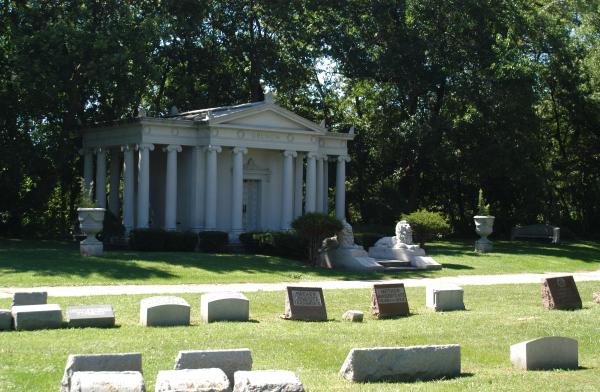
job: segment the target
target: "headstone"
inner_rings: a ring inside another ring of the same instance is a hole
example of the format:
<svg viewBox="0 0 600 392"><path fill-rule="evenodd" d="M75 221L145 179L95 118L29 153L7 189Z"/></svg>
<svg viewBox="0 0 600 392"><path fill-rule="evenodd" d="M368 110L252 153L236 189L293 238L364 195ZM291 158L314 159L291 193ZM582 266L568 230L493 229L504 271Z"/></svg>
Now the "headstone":
<svg viewBox="0 0 600 392"><path fill-rule="evenodd" d="M219 293L214 293L202 294L200 302L201 317L204 322L223 321L248 321L249 317L249 301L242 293L230 292L223 292Z"/></svg>
<svg viewBox="0 0 600 392"><path fill-rule="evenodd" d="M70 327L100 327L109 328L115 326L115 317L113 309L111 305L86 305L84 306L69 306L66 311L68 322Z"/></svg>
<svg viewBox="0 0 600 392"><path fill-rule="evenodd" d="M291 371L275 370L262 370L260 371L239 371L235 373L235 382L233 392L304 392L305 390L303 385L299 378Z"/></svg>
<svg viewBox="0 0 600 392"><path fill-rule="evenodd" d="M357 322L362 322L364 318L364 314L362 311L354 310L348 310L343 314L342 319L346 321Z"/></svg>
<svg viewBox="0 0 600 392"><path fill-rule="evenodd" d="M47 329L60 328L62 325L62 314L60 306L55 304L47 304L43 305L35 305L13 306L11 310L14 323L15 330L24 330Z"/></svg>
<svg viewBox="0 0 600 392"><path fill-rule="evenodd" d="M323 292L321 288L311 287L293 287L289 286L286 288L285 309L284 318L292 320L317 321L327 321L327 316Z"/></svg>
<svg viewBox="0 0 600 392"><path fill-rule="evenodd" d="M142 374L139 372L107 372L103 371L97 372L85 372L75 372L72 377L72 382L70 392L145 392L146 390Z"/></svg>
<svg viewBox="0 0 600 392"><path fill-rule="evenodd" d="M578 343L576 340L563 337L554 336L550 337L544 337L523 342L510 346L510 356L512 364L516 367L525 370L575 369L578 369Z"/></svg>
<svg viewBox="0 0 600 392"><path fill-rule="evenodd" d="M179 297L171 296L157 296L142 299L140 305L140 324L146 326L165 326L190 325L190 307L186 300Z"/></svg>
<svg viewBox="0 0 600 392"><path fill-rule="evenodd" d="M12 306L36 305L40 305L47 304L47 292L15 292L13 295L13 301Z"/></svg>
<svg viewBox="0 0 600 392"><path fill-rule="evenodd" d="M142 372L142 357L140 353L120 353L116 354L69 354L61 383L61 392L71 392L72 376L77 372Z"/></svg>
<svg viewBox="0 0 600 392"><path fill-rule="evenodd" d="M230 392L230 383L226 375L221 369L215 368L210 368L206 369L196 369L174 370L159 371L156 382L155 392L195 392L199 391L226 392Z"/></svg>
<svg viewBox="0 0 600 392"><path fill-rule="evenodd" d="M405 316L409 316L409 307L404 285L405 284L400 283L396 284L375 284L372 289L371 296L371 305L372 313L379 318Z"/></svg>
<svg viewBox="0 0 600 392"><path fill-rule="evenodd" d="M593 294L593 300L595 303L599 303L600 305L600 292L596 292L594 293Z"/></svg>
<svg viewBox="0 0 600 392"><path fill-rule="evenodd" d="M463 299L463 290L460 286L449 284L445 285L427 286L426 291L426 306L436 311L463 310L465 309Z"/></svg>
<svg viewBox="0 0 600 392"><path fill-rule="evenodd" d="M575 282L572 276L563 276L560 277L545 278L542 284L542 296L544 307L548 309L569 310L582 309L582 302Z"/></svg>
<svg viewBox="0 0 600 392"><path fill-rule="evenodd" d="M13 321L11 311L7 309L0 309L0 330L11 330L12 328Z"/></svg>
<svg viewBox="0 0 600 392"><path fill-rule="evenodd" d="M358 348L351 349L340 370L341 375L351 381L408 380L426 380L457 377L461 372L461 364L460 345L435 345L429 346Z"/></svg>
<svg viewBox="0 0 600 392"><path fill-rule="evenodd" d="M248 371L252 369L252 357L251 350L246 348L241 349L209 350L198 350L180 351L176 359L174 369L178 370L183 369L193 369L216 368L222 369L232 385L234 381L234 373L237 371Z"/></svg>

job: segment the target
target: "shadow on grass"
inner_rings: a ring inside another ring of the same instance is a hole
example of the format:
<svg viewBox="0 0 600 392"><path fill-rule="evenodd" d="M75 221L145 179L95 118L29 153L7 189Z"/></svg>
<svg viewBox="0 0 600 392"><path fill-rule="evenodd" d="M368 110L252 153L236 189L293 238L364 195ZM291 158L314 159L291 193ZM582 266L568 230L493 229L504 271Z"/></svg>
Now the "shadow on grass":
<svg viewBox="0 0 600 392"><path fill-rule="evenodd" d="M445 381L449 381L457 379L473 377L475 373L463 372L458 375L453 377L428 377L422 378L411 376L406 376L388 377L377 380L369 380L361 382L363 384L375 384L395 383L399 382L404 383L413 383L435 381L441 382Z"/></svg>

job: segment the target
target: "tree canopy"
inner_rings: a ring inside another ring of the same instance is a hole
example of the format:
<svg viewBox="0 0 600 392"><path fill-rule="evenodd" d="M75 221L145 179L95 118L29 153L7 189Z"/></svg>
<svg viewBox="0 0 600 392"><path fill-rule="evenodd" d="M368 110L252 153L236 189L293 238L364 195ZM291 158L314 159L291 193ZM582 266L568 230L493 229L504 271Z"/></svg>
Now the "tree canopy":
<svg viewBox="0 0 600 392"><path fill-rule="evenodd" d="M350 146L352 160L348 170L347 215L352 222L387 224L399 215L424 208L444 213L457 233L471 231L479 189L483 189L501 232L518 223L551 222L583 235L597 235L600 218L600 0L563 0L550 2L523 0L386 0L288 1L134 0L97 2L0 0L0 236L67 236L70 230L79 193L81 129L93 123L136 116L139 107L154 115L167 115L169 108L192 109L262 100L264 85L277 92L277 103L341 133L354 124L357 136Z"/></svg>

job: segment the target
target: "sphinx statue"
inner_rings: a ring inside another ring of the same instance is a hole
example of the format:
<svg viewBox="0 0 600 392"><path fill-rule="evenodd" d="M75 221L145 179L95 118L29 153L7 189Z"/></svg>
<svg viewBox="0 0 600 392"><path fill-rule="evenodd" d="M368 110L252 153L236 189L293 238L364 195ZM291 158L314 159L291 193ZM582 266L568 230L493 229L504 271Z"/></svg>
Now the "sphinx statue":
<svg viewBox="0 0 600 392"><path fill-rule="evenodd" d="M373 258L369 257L364 248L354 242L354 236L352 226L344 220L342 228L334 237L328 238L323 241L320 251L321 266L328 268L340 268L360 272L383 271L384 267L378 264Z"/></svg>

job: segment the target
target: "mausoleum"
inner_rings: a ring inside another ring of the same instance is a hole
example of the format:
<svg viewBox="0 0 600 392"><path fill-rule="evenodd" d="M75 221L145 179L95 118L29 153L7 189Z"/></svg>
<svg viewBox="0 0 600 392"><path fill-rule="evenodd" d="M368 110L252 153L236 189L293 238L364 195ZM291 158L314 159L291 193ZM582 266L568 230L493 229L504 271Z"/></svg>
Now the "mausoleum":
<svg viewBox="0 0 600 392"><path fill-rule="evenodd" d="M341 133L330 132L322 125L308 120L275 104L271 93L266 93L264 101L232 106L197 110L179 113L175 109L168 117L148 117L142 110L138 118L97 125L83 130L84 188L94 187L97 207L106 207L122 220L127 232L135 228L163 228L167 230L226 231L233 240L242 232L288 230L294 218L308 212L327 212L329 203L329 164L335 163L335 211L338 218L345 219L345 166L348 161L347 143L354 138L353 132Z"/></svg>

